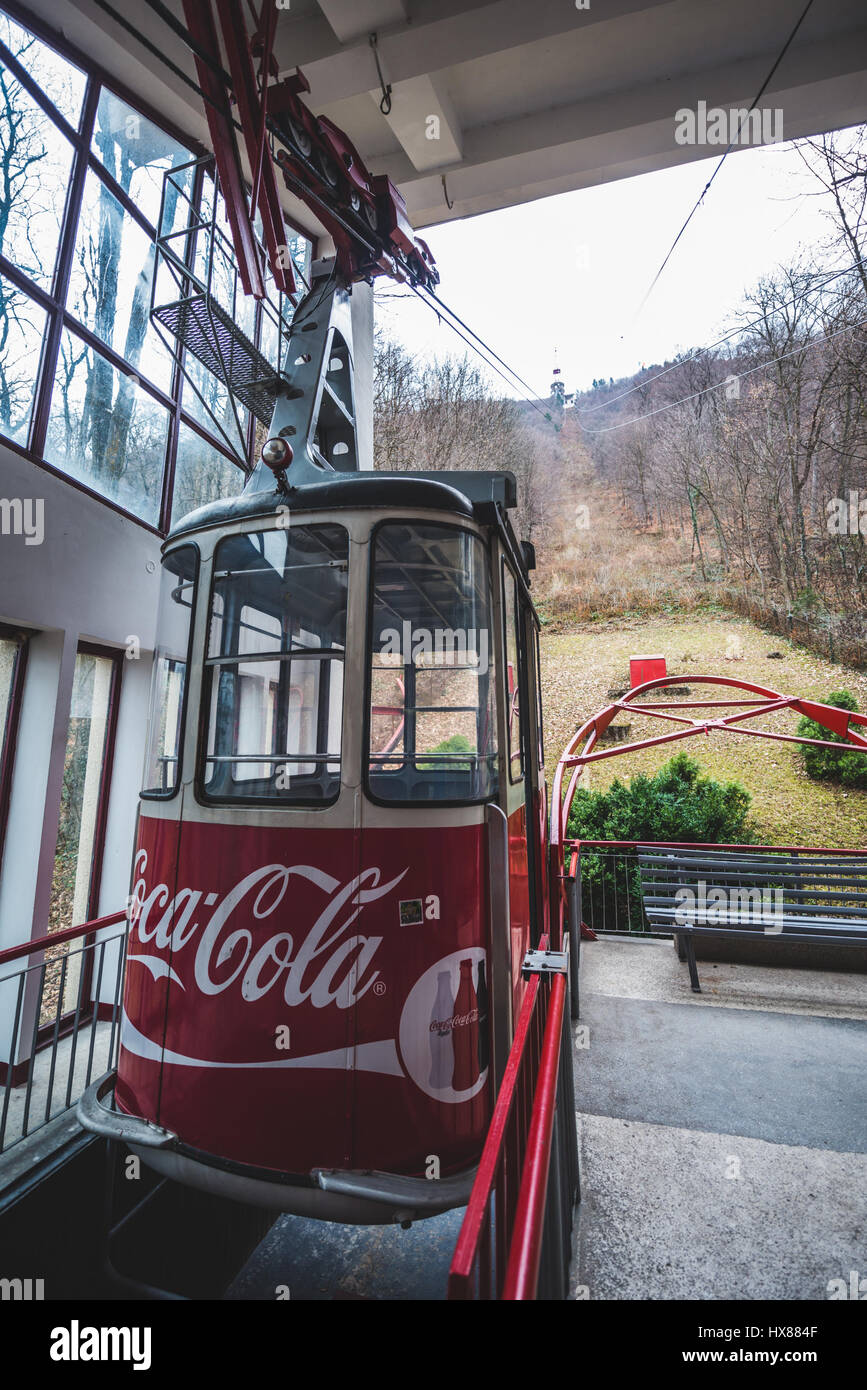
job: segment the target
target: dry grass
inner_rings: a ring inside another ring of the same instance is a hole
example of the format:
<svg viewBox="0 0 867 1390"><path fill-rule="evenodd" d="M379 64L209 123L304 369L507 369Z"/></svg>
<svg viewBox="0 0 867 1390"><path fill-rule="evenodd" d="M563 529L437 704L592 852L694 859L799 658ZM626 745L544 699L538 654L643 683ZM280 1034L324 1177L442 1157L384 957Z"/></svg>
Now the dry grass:
<svg viewBox="0 0 867 1390"><path fill-rule="evenodd" d="M557 629L562 625L657 611L691 610L713 601L712 588L691 560L689 539L680 532L651 527L637 527L633 516L611 493L587 492L587 527L577 525L562 537L540 548L541 562L536 581L536 600L545 621Z"/></svg>
<svg viewBox="0 0 867 1390"><path fill-rule="evenodd" d="M663 652L671 675L728 674L786 693L821 700L844 686L854 694L862 710L867 710L867 674L830 662L775 635L768 635L746 619L718 612L655 614L645 617L623 612L615 621L599 620L579 625L551 624L542 637L542 680L546 711L546 755L550 780L558 755L584 720L610 701L609 689L628 687L628 660L633 653ZM720 732L604 761L584 771L592 787L602 789L617 775L624 781L637 773L653 771L681 748L697 758L706 772L723 780L741 780L753 796L752 813L758 836L764 842L859 848L867 844L867 791L846 790L807 778L798 746ZM634 717L629 739L652 737L663 731L661 720ZM796 717L783 712L755 722L776 732L795 733ZM726 692L706 686L700 698L721 698ZM783 659L768 658L772 651L782 652Z"/></svg>

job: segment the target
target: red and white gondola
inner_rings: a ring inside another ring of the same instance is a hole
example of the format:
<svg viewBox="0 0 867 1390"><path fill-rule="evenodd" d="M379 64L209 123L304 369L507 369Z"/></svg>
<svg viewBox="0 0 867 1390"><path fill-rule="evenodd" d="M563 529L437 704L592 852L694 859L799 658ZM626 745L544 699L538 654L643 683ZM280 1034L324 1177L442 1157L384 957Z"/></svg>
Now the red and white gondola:
<svg viewBox="0 0 867 1390"><path fill-rule="evenodd" d="M274 1209L351 1222L410 1220L465 1203L482 1147L522 993L521 962L548 924L547 827L538 678L538 625L527 587L532 548L519 544L509 520L516 489L510 473L382 474L357 470L348 295L323 270L293 325L305 348L277 405L265 454L240 497L207 506L181 520L165 542L147 777L139 808L118 1072L85 1094L78 1111L85 1126L127 1144L164 1176Z"/></svg>

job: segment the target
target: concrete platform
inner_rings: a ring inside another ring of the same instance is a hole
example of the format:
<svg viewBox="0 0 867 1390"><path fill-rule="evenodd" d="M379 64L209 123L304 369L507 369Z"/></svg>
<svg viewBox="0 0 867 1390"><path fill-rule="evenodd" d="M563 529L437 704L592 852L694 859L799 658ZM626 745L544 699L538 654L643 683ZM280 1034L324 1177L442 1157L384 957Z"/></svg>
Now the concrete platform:
<svg viewBox="0 0 867 1390"><path fill-rule="evenodd" d="M703 995L694 995L670 941L604 939L582 946L582 1026L574 1059L584 1195L576 1239L573 1297L596 1299L827 1299L828 1280L867 1270L867 982L860 976L736 964L701 965Z"/></svg>
<svg viewBox="0 0 867 1390"><path fill-rule="evenodd" d="M829 1280L867 1269L867 978L847 974L723 963L702 965L703 995L691 994L687 970L669 941L604 939L582 946L582 1011L574 1056L583 1199L574 1240L573 1297L607 1300L825 1299ZM447 1273L463 1212L455 1211L405 1230L393 1227L347 1227L282 1216L230 1287L227 1299L275 1300L282 1286L296 1300L439 1300L445 1297Z"/></svg>

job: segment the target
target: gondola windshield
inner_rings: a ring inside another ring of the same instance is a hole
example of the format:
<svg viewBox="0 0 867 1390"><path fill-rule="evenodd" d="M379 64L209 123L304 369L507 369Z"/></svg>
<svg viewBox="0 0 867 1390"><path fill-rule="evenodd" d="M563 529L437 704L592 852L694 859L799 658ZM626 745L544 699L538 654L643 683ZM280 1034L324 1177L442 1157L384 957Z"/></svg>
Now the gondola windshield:
<svg viewBox="0 0 867 1390"><path fill-rule="evenodd" d="M391 802L475 802L494 796L497 786L495 691L490 619L490 589L487 550L479 538L466 530L433 523L384 523L375 532L373 560L373 596L371 630L368 790L376 799Z"/></svg>
<svg viewBox="0 0 867 1390"><path fill-rule="evenodd" d="M229 536L217 545L203 692L206 723L203 793L208 800L252 799L319 805L335 800L339 794L349 538L342 526L311 525Z"/></svg>

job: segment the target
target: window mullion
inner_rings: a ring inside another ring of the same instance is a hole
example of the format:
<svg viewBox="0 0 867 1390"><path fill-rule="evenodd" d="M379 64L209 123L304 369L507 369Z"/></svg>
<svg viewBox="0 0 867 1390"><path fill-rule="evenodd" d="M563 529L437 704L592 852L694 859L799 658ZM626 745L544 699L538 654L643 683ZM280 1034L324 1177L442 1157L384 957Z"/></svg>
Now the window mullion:
<svg viewBox="0 0 867 1390"><path fill-rule="evenodd" d="M89 79L85 94L81 135L77 138L68 198L65 209L58 257L52 289L52 295L58 307L50 313L38 377L29 443L29 450L40 458L44 456L52 395L63 327L63 315L71 274L88 164L88 148L95 120L99 96L99 84Z"/></svg>

